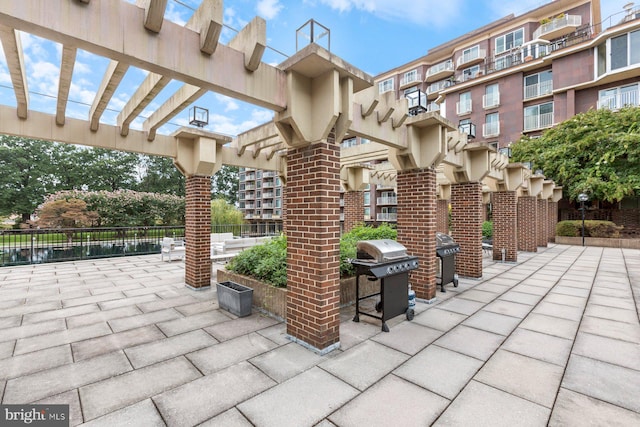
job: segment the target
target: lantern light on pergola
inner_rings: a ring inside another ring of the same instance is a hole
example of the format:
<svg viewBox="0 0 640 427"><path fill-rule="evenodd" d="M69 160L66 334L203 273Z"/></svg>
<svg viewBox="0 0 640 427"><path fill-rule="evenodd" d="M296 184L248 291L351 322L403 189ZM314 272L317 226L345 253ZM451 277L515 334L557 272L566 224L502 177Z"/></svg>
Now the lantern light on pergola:
<svg viewBox="0 0 640 427"><path fill-rule="evenodd" d="M189 124L196 126L200 128L204 127L204 126L208 125L209 117L209 113L208 109L196 106L192 106L189 111Z"/></svg>

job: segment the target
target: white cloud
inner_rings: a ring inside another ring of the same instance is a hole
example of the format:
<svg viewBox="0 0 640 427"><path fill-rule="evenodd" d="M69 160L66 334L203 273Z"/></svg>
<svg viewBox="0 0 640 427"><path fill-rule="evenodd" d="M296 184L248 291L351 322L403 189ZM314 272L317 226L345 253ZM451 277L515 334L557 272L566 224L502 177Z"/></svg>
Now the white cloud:
<svg viewBox="0 0 640 427"><path fill-rule="evenodd" d="M182 11L177 10L174 3L169 3L164 16L166 19L171 21L179 25L185 25L187 21L184 16Z"/></svg>
<svg viewBox="0 0 640 427"><path fill-rule="evenodd" d="M219 94L215 94L215 98L222 104L223 104L226 112L238 110L239 108L239 104L233 98Z"/></svg>
<svg viewBox="0 0 640 427"><path fill-rule="evenodd" d="M259 0L256 6L256 10L257 14L267 20L271 20L275 18L283 7L283 5L279 3L279 0Z"/></svg>
<svg viewBox="0 0 640 427"><path fill-rule="evenodd" d="M90 65L80 61L76 61L74 64L74 73L83 74L88 74L92 73L92 69L91 69Z"/></svg>
<svg viewBox="0 0 640 427"><path fill-rule="evenodd" d="M70 87L70 93L69 98L83 103L91 105L92 104L96 94L96 92L82 86L72 81Z"/></svg>

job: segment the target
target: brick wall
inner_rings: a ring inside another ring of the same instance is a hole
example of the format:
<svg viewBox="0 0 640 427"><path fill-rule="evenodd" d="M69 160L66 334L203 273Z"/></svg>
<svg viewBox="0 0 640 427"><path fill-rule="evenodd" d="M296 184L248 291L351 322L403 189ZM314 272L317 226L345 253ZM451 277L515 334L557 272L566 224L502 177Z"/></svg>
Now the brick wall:
<svg viewBox="0 0 640 427"><path fill-rule="evenodd" d="M210 237L211 229L211 181L209 176L192 176L186 178L186 207L185 230L186 247L185 254L185 283L194 288L201 288L211 285Z"/></svg>
<svg viewBox="0 0 640 427"><path fill-rule="evenodd" d="M339 204L340 186L339 170L340 164L340 151L332 133L328 140L314 143L306 147L290 149L287 154L287 190L285 194L287 214L287 279L288 283L287 302L287 333L294 338L322 351L339 342L339 309L340 297L339 264L340 210Z"/></svg>
<svg viewBox="0 0 640 427"><path fill-rule="evenodd" d="M452 235L455 241L461 245L461 251L456 258L456 269L459 275L465 277L477 278L482 277L482 221L483 217L482 184L477 182L451 185L452 227Z"/></svg>
<svg viewBox="0 0 640 427"><path fill-rule="evenodd" d="M537 246L543 247L547 247L548 239L548 203L547 199L538 199L537 202L538 206L537 211Z"/></svg>
<svg viewBox="0 0 640 427"><path fill-rule="evenodd" d="M547 229L548 235L548 242L555 242L556 227L558 220L557 221L558 215L558 202L548 201L548 217L547 215L548 223Z"/></svg>
<svg viewBox="0 0 640 427"><path fill-rule="evenodd" d="M514 191L506 191L493 193L493 260L502 260L502 250L505 249L505 261L513 262L517 262L517 193Z"/></svg>
<svg viewBox="0 0 640 427"><path fill-rule="evenodd" d="M518 209L517 207L518 217L517 221L518 227L518 250L528 252L537 252L537 198L529 196L518 197Z"/></svg>
<svg viewBox="0 0 640 427"><path fill-rule="evenodd" d="M351 230L356 225L364 223L364 192L360 191L349 191L344 193L344 228L343 230L345 233Z"/></svg>
<svg viewBox="0 0 640 427"><path fill-rule="evenodd" d="M436 296L435 267L436 258L435 254L436 210L436 172L430 169L413 171L397 171L397 217L398 241L407 248L408 254L419 257L420 267L416 270L412 271L410 277L410 283L418 298L430 300Z"/></svg>
<svg viewBox="0 0 640 427"><path fill-rule="evenodd" d="M436 206L436 231L442 233L449 234L449 209L448 211L449 202L448 200L438 199Z"/></svg>

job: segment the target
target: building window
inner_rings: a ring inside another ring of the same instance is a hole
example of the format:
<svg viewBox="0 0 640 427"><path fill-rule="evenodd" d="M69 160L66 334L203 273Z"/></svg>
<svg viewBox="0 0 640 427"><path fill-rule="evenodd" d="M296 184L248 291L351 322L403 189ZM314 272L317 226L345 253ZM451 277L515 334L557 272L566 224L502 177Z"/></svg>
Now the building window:
<svg viewBox="0 0 640 427"><path fill-rule="evenodd" d="M370 204L370 191L369 193L368 191L363 193L364 197L364 204L365 206L369 206Z"/></svg>
<svg viewBox="0 0 640 427"><path fill-rule="evenodd" d="M500 131L499 113L492 113L486 115L485 122L483 128L483 137L487 138L488 137L493 137L499 135Z"/></svg>
<svg viewBox="0 0 640 427"><path fill-rule="evenodd" d="M366 220L370 220L371 217L370 212L370 207L365 207L364 210L364 217Z"/></svg>
<svg viewBox="0 0 640 427"><path fill-rule="evenodd" d="M524 37L524 30L522 28L506 34L495 39L495 51L497 55L501 53L522 45Z"/></svg>
<svg viewBox="0 0 640 427"><path fill-rule="evenodd" d="M524 77L524 98L528 99L551 94L553 90L553 85L552 70L542 72Z"/></svg>
<svg viewBox="0 0 640 427"><path fill-rule="evenodd" d="M405 72L401 81L400 86L404 85L419 81L420 77L417 69L415 69L408 72Z"/></svg>
<svg viewBox="0 0 640 427"><path fill-rule="evenodd" d="M276 199L275 202L275 206L276 208L280 208L281 206L281 199Z"/></svg>
<svg viewBox="0 0 640 427"><path fill-rule="evenodd" d="M281 188L276 188L275 195L277 197L281 197Z"/></svg>
<svg viewBox="0 0 640 427"><path fill-rule="evenodd" d="M485 86L485 94L483 98L483 108L493 108L499 106L500 102L499 84L493 84Z"/></svg>
<svg viewBox="0 0 640 427"><path fill-rule="evenodd" d="M457 104L457 114L460 115L467 114L472 112L472 105L471 92L464 92L459 94L459 101Z"/></svg>
<svg viewBox="0 0 640 427"><path fill-rule="evenodd" d="M480 66L478 65L474 65L474 66L467 68L462 71L462 81L465 81L476 78L479 75L480 71Z"/></svg>
<svg viewBox="0 0 640 427"><path fill-rule="evenodd" d="M468 48L462 51L462 56L461 63L465 63L473 60L478 58L480 54L480 50L478 45L477 45L470 48Z"/></svg>
<svg viewBox="0 0 640 427"><path fill-rule="evenodd" d="M343 149L344 148L352 147L356 145L357 145L356 137L352 137L343 140L341 145Z"/></svg>
<svg viewBox="0 0 640 427"><path fill-rule="evenodd" d="M379 93L381 94L389 91L393 91L394 89L394 80L392 77L381 82L379 82Z"/></svg>
<svg viewBox="0 0 640 427"><path fill-rule="evenodd" d="M597 47L597 71L599 76L609 72L628 67L633 65L640 64L640 29L632 32L611 38Z"/></svg>
<svg viewBox="0 0 640 427"><path fill-rule="evenodd" d="M638 82L633 84L620 87L611 88L599 91L598 104L598 109L603 108L607 108L613 110L617 110L626 106L640 106L639 86Z"/></svg>
<svg viewBox="0 0 640 427"><path fill-rule="evenodd" d="M275 180L275 185L278 187L282 186L281 185L281 181L279 177L276 177Z"/></svg>
<svg viewBox="0 0 640 427"><path fill-rule="evenodd" d="M553 124L553 102L549 102L524 108L524 130L529 131L551 127Z"/></svg>

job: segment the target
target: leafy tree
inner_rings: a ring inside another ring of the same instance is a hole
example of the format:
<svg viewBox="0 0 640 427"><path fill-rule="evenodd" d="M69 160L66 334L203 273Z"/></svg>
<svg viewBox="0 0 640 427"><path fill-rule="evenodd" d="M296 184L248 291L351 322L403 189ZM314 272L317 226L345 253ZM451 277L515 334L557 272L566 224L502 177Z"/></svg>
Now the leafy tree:
<svg viewBox="0 0 640 427"><path fill-rule="evenodd" d="M244 223L244 217L242 212L234 206L230 204L224 199L216 199L211 202L211 226L220 225L229 225L227 224L238 225Z"/></svg>
<svg viewBox="0 0 640 427"><path fill-rule="evenodd" d="M82 151L85 148L70 144L50 143L51 149L51 165L53 169L55 191L88 188L86 170L87 166L84 162L85 160Z"/></svg>
<svg viewBox="0 0 640 427"><path fill-rule="evenodd" d="M87 148L80 151L80 160L85 172L85 178L88 190L105 190L112 191L128 189L134 189L137 183L138 177L137 173L139 164L139 155L134 153L129 153L112 150L97 148Z"/></svg>
<svg viewBox="0 0 640 427"><path fill-rule="evenodd" d="M143 170L141 180L138 186L138 191L167 194L172 194L178 196L185 196L185 178L175 166L172 159L158 156L147 156L145 155L141 157L141 167Z"/></svg>
<svg viewBox="0 0 640 427"><path fill-rule="evenodd" d="M588 193L592 199L613 202L619 201L626 197L640 195L640 107L626 107L617 112L613 112L607 109L593 110L578 115L545 132L540 138L534 139L524 137L513 146L513 161L534 161L534 169L542 169L545 175L563 187L565 193L571 199L576 199L579 193Z"/></svg>
<svg viewBox="0 0 640 427"><path fill-rule="evenodd" d="M80 227L87 227L92 225L98 218L98 213L87 210L87 204L82 200L70 198L66 199L51 200L45 203L38 208L38 216L37 225L48 228L64 228L68 229ZM70 242L73 235L73 231L66 231L67 238Z"/></svg>
<svg viewBox="0 0 640 427"><path fill-rule="evenodd" d="M223 199L231 204L236 205L238 200L239 173L239 169L238 167L223 165L218 172L213 175L211 179L212 183L212 196L216 199Z"/></svg>

